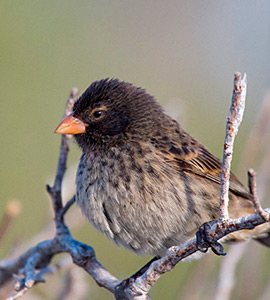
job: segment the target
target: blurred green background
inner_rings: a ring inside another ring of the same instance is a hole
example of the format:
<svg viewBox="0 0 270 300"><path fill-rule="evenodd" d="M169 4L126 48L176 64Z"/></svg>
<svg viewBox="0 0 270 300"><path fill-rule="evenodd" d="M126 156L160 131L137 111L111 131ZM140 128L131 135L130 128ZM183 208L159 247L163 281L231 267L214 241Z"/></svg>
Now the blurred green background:
<svg viewBox="0 0 270 300"><path fill-rule="evenodd" d="M61 120L67 98L72 87L78 87L81 92L94 80L109 77L116 77L147 89L169 112L179 119L187 131L200 140L217 156L221 158L224 138L225 117L229 110L234 71L248 72L248 96L245 118L236 142L233 169L245 183L245 172L248 167L257 167L248 163L239 170L239 162L250 132L257 117L270 86L270 1L239 1L162 1L158 0L142 1L13 1L1 0L0 5L0 90L1 104L0 119L1 125L0 218L8 201L15 199L21 202L22 212L13 223L0 250L0 255L5 256L18 241L22 243L38 233L48 222L52 222L51 205L45 190L45 184L53 182L58 155L60 138L52 132ZM222 259L210 254L198 262L179 264L174 271L163 276L151 292L153 299L214 299L217 282L218 266ZM138 269L150 258L142 258L117 247L90 227L75 206L71 209L80 223L73 231L75 237L93 246L100 261L118 278L123 279ZM253 253L248 251L247 258L252 254L259 256L259 265L239 268L237 282L232 299L258 299L259 291L269 284L269 251L252 242ZM74 172L80 156L80 150L73 144L71 148L66 186L68 198L74 188ZM92 279L87 279L89 291L83 299L113 299L112 295L96 285ZM57 288L47 291L46 284L31 291L46 299L56 299ZM55 275L46 283L53 287ZM255 287L250 291L251 281ZM23 299L30 299L27 294Z"/></svg>

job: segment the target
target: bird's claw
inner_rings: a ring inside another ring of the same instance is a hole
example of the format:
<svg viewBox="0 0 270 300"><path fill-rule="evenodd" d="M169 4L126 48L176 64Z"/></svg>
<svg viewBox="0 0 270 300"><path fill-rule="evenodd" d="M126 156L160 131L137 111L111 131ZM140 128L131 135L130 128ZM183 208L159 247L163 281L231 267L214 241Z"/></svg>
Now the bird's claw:
<svg viewBox="0 0 270 300"><path fill-rule="evenodd" d="M222 244L214 240L212 236L211 235L211 231L214 224L215 226L217 221L213 220L214 221L207 222L202 225L199 229L196 234L196 242L198 250L204 253L206 253L209 247L210 248L211 248L213 252L217 255L226 255L223 248Z"/></svg>

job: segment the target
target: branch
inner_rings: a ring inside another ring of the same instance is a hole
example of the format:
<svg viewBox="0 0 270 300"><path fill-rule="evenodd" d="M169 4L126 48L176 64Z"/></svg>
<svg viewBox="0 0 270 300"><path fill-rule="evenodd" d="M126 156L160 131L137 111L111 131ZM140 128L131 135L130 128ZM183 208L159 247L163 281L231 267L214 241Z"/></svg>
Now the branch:
<svg viewBox="0 0 270 300"><path fill-rule="evenodd" d="M241 79L241 73L235 73L234 78L234 88L232 97L232 101L230 110L230 114L227 116L227 120L226 133L224 147L222 168L221 181L220 206L220 221L224 222L229 219L228 207L229 199L229 184L231 163L232 159L233 147L234 141L238 131L238 129L242 121L245 105L246 94L247 88L247 77L245 73L243 79Z"/></svg>
<svg viewBox="0 0 270 300"><path fill-rule="evenodd" d="M47 186L47 190L51 197L52 198L55 215L56 226L60 225L59 222L59 217L61 220L62 216L59 212L63 208L62 199L62 183L63 179L66 169L66 165L69 148L70 141L71 137L70 135L62 135L61 140L60 154L59 155L57 170L53 187ZM79 92L77 88L73 88L70 94L70 98L67 102L65 110L63 117L64 118L72 112L74 104L78 96Z"/></svg>
<svg viewBox="0 0 270 300"><path fill-rule="evenodd" d="M251 155L249 161L252 160L262 159L262 162L258 172L262 178L259 180L260 184L260 197L261 199L265 198L268 185L267 178L269 178L269 174L265 173L265 169L269 170L269 154L266 150L268 149L267 145L260 145L265 138L270 127L269 118L270 99L268 96L264 102L262 111L259 115L258 119L248 139L247 145L243 154L244 158ZM235 284L236 275L235 274L237 265L243 257L245 251L246 251L250 243L241 243L230 248L227 256L221 264L218 287L215 296L215 300L225 300L230 299L230 296ZM255 178L256 175L253 169L248 170L249 188L250 192L253 196L255 209L257 213L261 214L262 217L266 217L259 201L258 200L256 183ZM242 159L242 166L243 166L247 163L247 159ZM255 144L256 150L253 148ZM262 153L264 153L262 157ZM244 160L245 164L243 164Z"/></svg>
<svg viewBox="0 0 270 300"><path fill-rule="evenodd" d="M259 213L265 220L265 221L269 222L269 214L266 213L268 212L265 212L260 203L257 194L257 190L256 177L256 173L253 169L249 169L248 172L248 183L250 191L253 197L254 206L257 213Z"/></svg>

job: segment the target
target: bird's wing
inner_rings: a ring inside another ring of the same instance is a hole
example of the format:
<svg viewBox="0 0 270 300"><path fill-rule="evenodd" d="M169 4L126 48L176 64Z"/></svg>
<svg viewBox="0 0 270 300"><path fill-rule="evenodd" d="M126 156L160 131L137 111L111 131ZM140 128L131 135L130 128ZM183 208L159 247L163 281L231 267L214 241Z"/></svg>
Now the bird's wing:
<svg viewBox="0 0 270 300"><path fill-rule="evenodd" d="M222 165L221 161L209 152L204 146L181 129L179 130L176 129L176 134L164 137L155 142L159 144L155 149L160 152L159 155L163 156L167 163L171 164L174 168L178 168L181 171L191 172L198 175L220 184ZM230 173L230 190L235 194L243 197L249 199L251 198L250 194L233 173Z"/></svg>

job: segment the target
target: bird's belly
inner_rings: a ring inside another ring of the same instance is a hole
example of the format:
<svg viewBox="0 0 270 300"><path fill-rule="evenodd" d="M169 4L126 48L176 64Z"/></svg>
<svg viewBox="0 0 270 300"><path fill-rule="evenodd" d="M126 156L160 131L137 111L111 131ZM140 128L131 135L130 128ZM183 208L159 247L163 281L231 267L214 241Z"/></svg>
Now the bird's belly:
<svg viewBox="0 0 270 300"><path fill-rule="evenodd" d="M163 255L170 246L184 242L193 236L199 226L205 221L209 220L209 216L205 214L206 220L203 215L203 205L202 198L198 189L194 188L187 194L187 185L191 185L190 178L184 174L180 174L176 172L170 176L166 176L166 169L160 177L152 171L151 177L131 169L128 174L124 167L107 165L97 166L81 159L77 174L77 202L83 212L94 226L100 231L104 233L118 245L121 245L139 254ZM86 168L85 163L90 167Z"/></svg>

